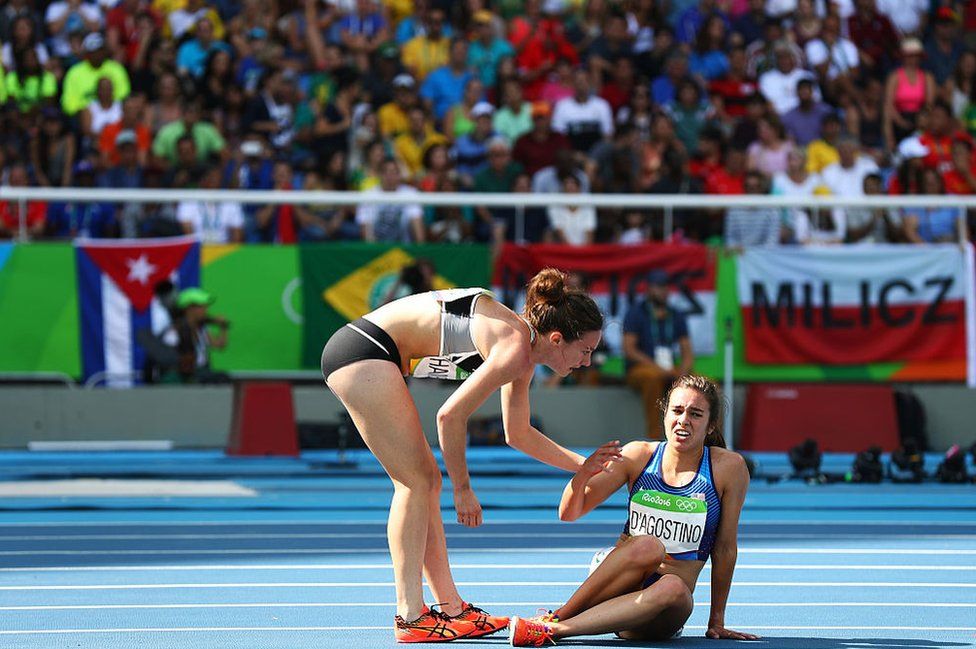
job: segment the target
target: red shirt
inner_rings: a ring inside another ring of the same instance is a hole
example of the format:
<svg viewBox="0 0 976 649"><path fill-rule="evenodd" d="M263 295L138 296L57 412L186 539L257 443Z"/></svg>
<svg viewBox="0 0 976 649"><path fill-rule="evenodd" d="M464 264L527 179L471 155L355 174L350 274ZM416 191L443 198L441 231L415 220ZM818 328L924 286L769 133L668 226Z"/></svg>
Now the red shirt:
<svg viewBox="0 0 976 649"><path fill-rule="evenodd" d="M741 195L745 193L744 188L745 174L733 176L725 168L720 168L705 179L704 185L705 193L709 194L726 195Z"/></svg>
<svg viewBox="0 0 976 649"><path fill-rule="evenodd" d="M520 136L516 141L512 151L512 159L522 164L525 169L529 174L533 174L543 168L554 164L557 152L562 149L571 149L571 144L565 135L551 131L548 137L540 142L535 138L531 132Z"/></svg>
<svg viewBox="0 0 976 649"><path fill-rule="evenodd" d="M15 234L19 231L19 207L18 203L6 201L8 202L0 202L0 221L4 228ZM46 220L47 203L38 201L29 201L27 204L26 224L28 229L32 229L38 225L43 224Z"/></svg>
<svg viewBox="0 0 976 649"><path fill-rule="evenodd" d="M952 158L952 144L954 140L958 138L973 141L968 135L960 131L950 135L939 137L935 136L931 133L925 132L919 137L920 142L928 148L929 152L923 159L923 163L926 167L936 169L941 173L945 173L952 169L953 165Z"/></svg>
<svg viewBox="0 0 976 649"><path fill-rule="evenodd" d="M969 195L974 193L968 182L964 179L962 175L957 169L954 168L943 174L943 181L945 185L945 190L947 194L960 195ZM976 166L971 171L976 173Z"/></svg>
<svg viewBox="0 0 976 649"><path fill-rule="evenodd" d="M689 164L689 170L691 175L705 182L708 177L722 169L722 164L718 161L711 162L706 160L696 159L692 159Z"/></svg>
<svg viewBox="0 0 976 649"><path fill-rule="evenodd" d="M708 88L709 94L721 97L727 114L732 117L739 118L746 114L746 109L749 99L758 92L757 82L746 79L736 79L724 78L715 80L709 83Z"/></svg>
<svg viewBox="0 0 976 649"><path fill-rule="evenodd" d="M509 41L517 51L522 47L515 59L518 70L537 71L546 64L554 65L560 59L568 60L575 67L580 60L575 49L565 36L562 22L549 19L543 19L533 26L528 20L518 18L513 21ZM527 101L537 101L542 86L546 80L544 74L532 81L524 84L524 96Z"/></svg>
<svg viewBox="0 0 976 649"><path fill-rule="evenodd" d="M888 55L891 60L895 58L897 45L901 40L888 17L876 12L869 19L863 19L856 13L848 17L849 38L857 47L873 59L875 65L880 64L884 56Z"/></svg>

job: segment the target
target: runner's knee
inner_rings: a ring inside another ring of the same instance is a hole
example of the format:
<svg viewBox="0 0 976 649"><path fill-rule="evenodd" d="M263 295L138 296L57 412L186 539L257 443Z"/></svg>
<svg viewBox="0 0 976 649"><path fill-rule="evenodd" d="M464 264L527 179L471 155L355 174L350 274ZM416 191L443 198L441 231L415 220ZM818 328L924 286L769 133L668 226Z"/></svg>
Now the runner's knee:
<svg viewBox="0 0 976 649"><path fill-rule="evenodd" d="M625 558L629 565L650 570L656 569L662 562L665 556L664 547L660 540L652 536L633 536L617 551L622 550Z"/></svg>

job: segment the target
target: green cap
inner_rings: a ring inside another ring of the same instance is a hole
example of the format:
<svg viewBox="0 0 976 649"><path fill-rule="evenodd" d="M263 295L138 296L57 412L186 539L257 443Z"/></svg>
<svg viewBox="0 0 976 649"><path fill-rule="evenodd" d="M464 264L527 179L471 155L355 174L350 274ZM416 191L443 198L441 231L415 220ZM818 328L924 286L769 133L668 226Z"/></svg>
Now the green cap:
<svg viewBox="0 0 976 649"><path fill-rule="evenodd" d="M215 300L208 292L198 287L193 287L182 290L177 297L176 304L179 309L184 309L190 306L203 305L203 306L212 304Z"/></svg>

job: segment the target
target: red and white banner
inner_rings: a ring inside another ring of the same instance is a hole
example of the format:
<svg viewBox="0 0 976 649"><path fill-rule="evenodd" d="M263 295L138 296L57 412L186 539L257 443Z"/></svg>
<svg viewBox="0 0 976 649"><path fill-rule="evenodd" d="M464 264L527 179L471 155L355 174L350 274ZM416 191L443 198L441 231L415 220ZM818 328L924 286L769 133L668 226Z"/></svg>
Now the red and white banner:
<svg viewBox="0 0 976 649"><path fill-rule="evenodd" d="M972 280L968 248L947 244L923 246L888 245L811 248L748 249L739 257L737 278L739 302L742 310L747 362L762 364L796 364L855 365L880 362L965 361L968 357L967 331L972 329Z"/></svg>
<svg viewBox="0 0 976 649"><path fill-rule="evenodd" d="M586 288L605 314L607 321L604 331L607 345L613 352L619 352L622 338L622 323L627 311L634 302L643 299L646 288L645 276L649 270L665 270L670 278L671 292L670 305L687 315L691 342L697 355L710 355L716 352L716 269L713 251L701 244L655 244L633 245L600 244L585 246L554 244L517 245L505 244L496 258L492 283L495 291L508 304L520 309L524 301L524 286L540 269L554 267L564 271L579 273L586 283Z"/></svg>

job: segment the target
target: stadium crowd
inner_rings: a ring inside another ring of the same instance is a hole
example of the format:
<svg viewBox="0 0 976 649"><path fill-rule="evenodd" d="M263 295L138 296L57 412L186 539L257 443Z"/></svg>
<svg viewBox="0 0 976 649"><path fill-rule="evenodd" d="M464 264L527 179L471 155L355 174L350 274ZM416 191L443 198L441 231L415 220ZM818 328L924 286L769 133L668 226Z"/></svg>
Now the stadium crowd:
<svg viewBox="0 0 976 649"><path fill-rule="evenodd" d="M311 189L409 193L449 191L590 193L839 195L976 193L976 3L927 0L308 0L7 0L1 9L0 164L3 185L37 187ZM207 241L292 242L309 240L610 242L636 243L663 238L660 214L633 209L442 207L372 203L353 208L311 204L257 206L184 200L174 204L27 203L26 218L30 238L162 236L196 231ZM738 246L875 241L915 243L969 239L966 213L933 204L927 209L782 209L676 210L673 238ZM20 211L17 201L0 203L0 237L16 236Z"/></svg>

